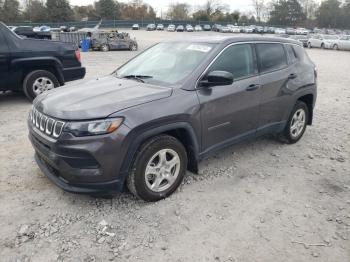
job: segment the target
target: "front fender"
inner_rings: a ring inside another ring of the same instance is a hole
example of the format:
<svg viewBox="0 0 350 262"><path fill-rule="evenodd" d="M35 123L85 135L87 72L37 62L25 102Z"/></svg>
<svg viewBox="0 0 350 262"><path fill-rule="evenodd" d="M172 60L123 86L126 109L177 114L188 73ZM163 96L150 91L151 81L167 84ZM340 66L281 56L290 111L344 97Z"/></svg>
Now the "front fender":
<svg viewBox="0 0 350 262"><path fill-rule="evenodd" d="M126 178L133 163L134 158L137 151L144 141L152 137L174 130L182 129L186 130L187 134L190 139L190 147L193 151L193 155L194 159L191 159L196 163L198 162L199 148L199 144L194 130L190 123L186 122L174 122L176 123L171 123L159 126L154 126L142 131L132 131L126 138L128 150L125 157L119 174L121 181L125 181Z"/></svg>

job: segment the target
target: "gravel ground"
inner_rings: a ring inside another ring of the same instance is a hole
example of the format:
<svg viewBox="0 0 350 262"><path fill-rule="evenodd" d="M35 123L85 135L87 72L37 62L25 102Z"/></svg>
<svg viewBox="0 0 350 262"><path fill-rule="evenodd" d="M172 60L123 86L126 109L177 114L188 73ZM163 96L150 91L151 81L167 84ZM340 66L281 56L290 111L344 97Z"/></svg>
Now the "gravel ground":
<svg viewBox="0 0 350 262"><path fill-rule="evenodd" d="M350 52L311 49L307 52L317 65L319 73L319 93L313 126L308 128L302 140L297 145L284 145L269 137L231 147L200 163L199 175L188 173L182 186L173 196L157 203L145 203L136 199L129 193L120 194L111 199L96 199L91 197L66 193L49 182L38 168L33 159L33 150L27 138L26 116L31 105L23 96L10 93L0 95L0 249L1 261L210 261L350 261L350 56ZM122 50L118 52L83 54L83 61L87 69L87 79L108 73L137 53ZM187 33L147 32L141 31L135 33L142 49L162 39L189 37Z"/></svg>

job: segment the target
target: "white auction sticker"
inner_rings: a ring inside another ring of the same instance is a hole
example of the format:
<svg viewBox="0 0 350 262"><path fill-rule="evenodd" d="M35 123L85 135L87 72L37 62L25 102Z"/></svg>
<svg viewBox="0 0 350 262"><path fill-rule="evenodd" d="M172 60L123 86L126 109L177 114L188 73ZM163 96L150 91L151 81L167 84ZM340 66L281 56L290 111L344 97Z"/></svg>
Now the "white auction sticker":
<svg viewBox="0 0 350 262"><path fill-rule="evenodd" d="M191 50L203 52L207 53L208 52L212 49L210 46L197 44L192 44L185 49L190 50Z"/></svg>

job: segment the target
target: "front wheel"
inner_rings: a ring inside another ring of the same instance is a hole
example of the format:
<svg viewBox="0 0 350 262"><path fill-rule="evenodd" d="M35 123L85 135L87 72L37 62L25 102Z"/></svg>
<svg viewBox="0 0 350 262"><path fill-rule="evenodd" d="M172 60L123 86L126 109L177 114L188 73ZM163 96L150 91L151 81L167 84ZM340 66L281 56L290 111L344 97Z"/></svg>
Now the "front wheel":
<svg viewBox="0 0 350 262"><path fill-rule="evenodd" d="M44 70L37 70L29 73L27 75L24 79L23 84L23 90L28 99L31 101L35 99L35 97L47 91L57 87L60 85L56 77L51 72Z"/></svg>
<svg viewBox="0 0 350 262"><path fill-rule="evenodd" d="M187 153L182 143L172 136L162 135L150 139L143 144L136 154L131 171L127 179L127 185L129 190L137 197L143 200L152 202L160 200L169 196L179 187L184 177L187 167Z"/></svg>
<svg viewBox="0 0 350 262"><path fill-rule="evenodd" d="M309 118L309 110L307 106L304 102L298 100L294 108L291 113L286 126L283 132L280 137L282 141L286 142L290 144L293 144L299 141L303 135L306 129Z"/></svg>
<svg viewBox="0 0 350 262"><path fill-rule="evenodd" d="M110 49L108 45L106 44L105 44L101 46L101 51L106 52L108 52Z"/></svg>
<svg viewBox="0 0 350 262"><path fill-rule="evenodd" d="M132 51L137 51L137 48L138 50L137 44L133 43L131 44L130 45L129 50Z"/></svg>
<svg viewBox="0 0 350 262"><path fill-rule="evenodd" d="M333 47L334 50L339 50L339 48L337 44L336 43Z"/></svg>

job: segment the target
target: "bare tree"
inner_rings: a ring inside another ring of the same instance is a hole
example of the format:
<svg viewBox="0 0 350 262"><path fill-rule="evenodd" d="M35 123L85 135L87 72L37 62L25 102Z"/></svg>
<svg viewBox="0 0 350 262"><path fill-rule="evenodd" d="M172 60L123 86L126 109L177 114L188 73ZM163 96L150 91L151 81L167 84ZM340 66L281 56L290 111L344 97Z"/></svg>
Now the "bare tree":
<svg viewBox="0 0 350 262"><path fill-rule="evenodd" d="M255 10L255 14L258 22L261 22L261 18L263 13L266 6L266 1L264 0L252 0L252 4Z"/></svg>

